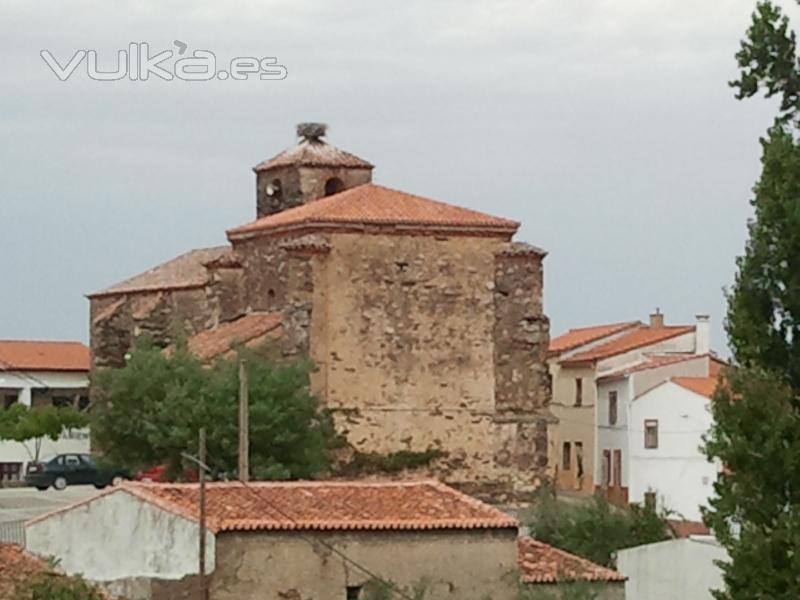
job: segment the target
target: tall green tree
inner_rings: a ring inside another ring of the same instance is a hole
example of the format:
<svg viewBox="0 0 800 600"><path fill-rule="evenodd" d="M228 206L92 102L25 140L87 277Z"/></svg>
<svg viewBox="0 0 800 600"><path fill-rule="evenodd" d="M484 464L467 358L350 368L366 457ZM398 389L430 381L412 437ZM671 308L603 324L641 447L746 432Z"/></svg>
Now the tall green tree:
<svg viewBox="0 0 800 600"><path fill-rule="evenodd" d="M70 429L79 429L85 427L88 423L86 415L70 407L59 408L51 406L31 409L21 404L16 403L4 411L0 411L0 440L16 441L22 443L33 462L40 459L42 444L48 438L54 441L58 440L63 432Z"/></svg>
<svg viewBox="0 0 800 600"><path fill-rule="evenodd" d="M211 366L205 366L180 345L172 355L166 355L147 341L142 341L134 350L124 368L100 370L92 375L96 398L92 427L93 440L103 454L116 463L137 467L166 464L174 474L182 474L182 452L197 453L197 433L200 427L207 427L208 464L216 473L235 475L238 461L238 359L219 360ZM247 355L250 402L250 463L252 475L258 479L290 479L315 477L329 468L330 450L337 440L331 419L309 390L309 365L303 362L273 363L258 355Z"/></svg>
<svg viewBox="0 0 800 600"><path fill-rule="evenodd" d="M749 224L749 236L744 255L737 260L738 272L728 299L727 330L737 370L727 374L713 402L715 423L707 439L706 454L724 464L706 519L731 557L723 567L725 589L714 592L719 600L788 599L800 598L800 365L800 146L797 141L800 110L800 77L795 36L780 8L769 2L759 2L737 58L742 77L732 83L740 99L762 93L780 100L779 113L762 141L762 172L753 192L754 217Z"/></svg>

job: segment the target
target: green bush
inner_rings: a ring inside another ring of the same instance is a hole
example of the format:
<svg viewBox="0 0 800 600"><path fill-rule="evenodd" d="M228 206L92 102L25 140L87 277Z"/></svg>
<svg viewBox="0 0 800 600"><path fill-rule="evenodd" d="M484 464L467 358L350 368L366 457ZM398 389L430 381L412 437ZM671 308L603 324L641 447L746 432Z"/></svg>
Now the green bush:
<svg viewBox="0 0 800 600"><path fill-rule="evenodd" d="M90 584L80 577L69 577L51 573L39 573L30 577L17 587L13 600L105 600L105 596L94 586Z"/></svg>
<svg viewBox="0 0 800 600"><path fill-rule="evenodd" d="M608 567L613 567L613 554L620 549L669 539L666 517L651 508L634 505L624 509L613 506L601 496L595 496L589 503L574 503L556 499L551 494L539 497L532 511L529 523L532 535L538 540Z"/></svg>

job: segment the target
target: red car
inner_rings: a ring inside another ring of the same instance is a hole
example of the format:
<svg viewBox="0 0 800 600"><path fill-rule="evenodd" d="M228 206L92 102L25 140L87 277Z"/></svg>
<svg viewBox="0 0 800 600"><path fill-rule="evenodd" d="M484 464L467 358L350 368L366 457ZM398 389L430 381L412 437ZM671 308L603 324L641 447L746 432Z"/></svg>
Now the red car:
<svg viewBox="0 0 800 600"><path fill-rule="evenodd" d="M175 482L176 478L168 476L168 469L167 465L157 465L150 468L138 472L134 478L136 481L149 482L166 483ZM197 482L199 478L197 469L192 468L184 470L183 477L183 481L193 482Z"/></svg>

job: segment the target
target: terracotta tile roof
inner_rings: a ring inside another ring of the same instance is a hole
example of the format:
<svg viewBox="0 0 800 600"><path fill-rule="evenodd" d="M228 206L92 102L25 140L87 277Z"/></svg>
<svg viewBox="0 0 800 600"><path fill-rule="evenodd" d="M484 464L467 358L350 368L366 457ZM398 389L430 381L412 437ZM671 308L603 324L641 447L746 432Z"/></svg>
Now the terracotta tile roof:
<svg viewBox="0 0 800 600"><path fill-rule="evenodd" d="M571 329L567 332L550 340L549 353L561 353L598 340L634 327L642 324L637 321L633 321L596 326Z"/></svg>
<svg viewBox="0 0 800 600"><path fill-rule="evenodd" d="M674 535L679 538L687 538L693 535L709 535L711 532L709 528L702 522L679 520L668 520L667 522Z"/></svg>
<svg viewBox="0 0 800 600"><path fill-rule="evenodd" d="M206 490L208 525L213 532L255 530L407 530L486 529L518 528L517 520L494 508L438 482L425 481L348 482L253 482L246 486L238 482L218 482L208 484ZM164 510L195 521L199 519L199 487L197 483L169 484L127 482L116 488L111 488L89 499L36 518L27 523L32 524L85 505L111 493L129 493Z"/></svg>
<svg viewBox="0 0 800 600"><path fill-rule="evenodd" d="M521 537L518 541L518 560L521 573L521 578L524 583L536 584L541 583L554 583L574 581L601 582L624 582L627 578L616 571L596 564L590 561L528 537Z"/></svg>
<svg viewBox="0 0 800 600"><path fill-rule="evenodd" d="M37 371L68 371L81 372L90 370L91 356L90 349L85 345L79 342L30 341L12 340L0 340L0 370Z"/></svg>
<svg viewBox="0 0 800 600"><path fill-rule="evenodd" d="M0 544L0 597L5 599L13 597L17 586L30 576L42 572L49 571L49 565L44 561L25 552L22 547L12 544Z"/></svg>
<svg viewBox="0 0 800 600"><path fill-rule="evenodd" d="M235 320L221 324L215 328L198 333L188 341L188 349L201 360L207 361L234 350L238 346L243 345L281 328L281 319L279 315L271 313L251 313Z"/></svg>
<svg viewBox="0 0 800 600"><path fill-rule="evenodd" d="M646 325L641 325L618 337L585 351L567 357L561 364L567 365L572 364L589 363L621 354L636 349L656 344L681 335L694 332L695 326L667 326L654 328Z"/></svg>
<svg viewBox="0 0 800 600"><path fill-rule="evenodd" d="M712 398L716 389L718 382L718 378L714 376L710 376L708 377L675 377L671 378L671 381L682 387L708 398Z"/></svg>
<svg viewBox="0 0 800 600"><path fill-rule="evenodd" d="M227 255L234 255L230 245L189 251L171 260L115 285L100 291L89 294L89 298L128 293L201 287L207 283L208 279L207 263L213 263L220 260Z"/></svg>
<svg viewBox="0 0 800 600"><path fill-rule="evenodd" d="M519 223L373 184L366 184L268 216L245 225L227 231L229 239L241 238L258 233L308 229L376 226L404 227L456 233L480 232L487 234L510 236L518 229Z"/></svg>
<svg viewBox="0 0 800 600"><path fill-rule="evenodd" d="M337 148L321 140L309 140L305 139L296 145L257 165L252 169L257 172L290 166L325 167L337 167L370 169L375 168L372 164L350 153Z"/></svg>
<svg viewBox="0 0 800 600"><path fill-rule="evenodd" d="M628 375L634 373L694 360L707 358L711 355L705 354L683 353L661 354L646 354L643 361L635 365L625 367L604 373L597 381L602 381L623 377Z"/></svg>

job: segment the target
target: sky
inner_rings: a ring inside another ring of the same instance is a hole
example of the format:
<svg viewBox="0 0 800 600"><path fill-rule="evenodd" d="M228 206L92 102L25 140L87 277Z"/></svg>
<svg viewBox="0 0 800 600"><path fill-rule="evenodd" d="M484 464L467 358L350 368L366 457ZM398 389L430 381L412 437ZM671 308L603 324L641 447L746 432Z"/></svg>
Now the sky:
<svg viewBox="0 0 800 600"><path fill-rule="evenodd" d="M753 0L494 0L319 1L301 0L139 2L0 0L0 57L5 70L0 81L0 259L3 281L0 297L0 338L89 340L87 295L193 248L223 244L225 229L253 220L255 208L253 165L295 143L294 124L305 120L329 123L329 141L374 163L374 182L523 222L516 239L546 248L544 304L555 335L572 327L645 318L657 306L670 324L692 322L698 312L712 315L712 347L725 355L723 287L733 283L736 256L743 252L752 187L759 174L760 138L775 116L775 103L762 99L737 101L727 83L737 75L734 56L754 8ZM210 50L224 66L234 57L274 57L287 71L286 79L102 81L89 79L84 62L62 82L39 55L45 49L63 65L79 50L95 50L101 69L111 70L131 42L147 42L154 53L177 49L175 39L188 45L185 55ZM800 11L786 4L796 26Z"/></svg>

